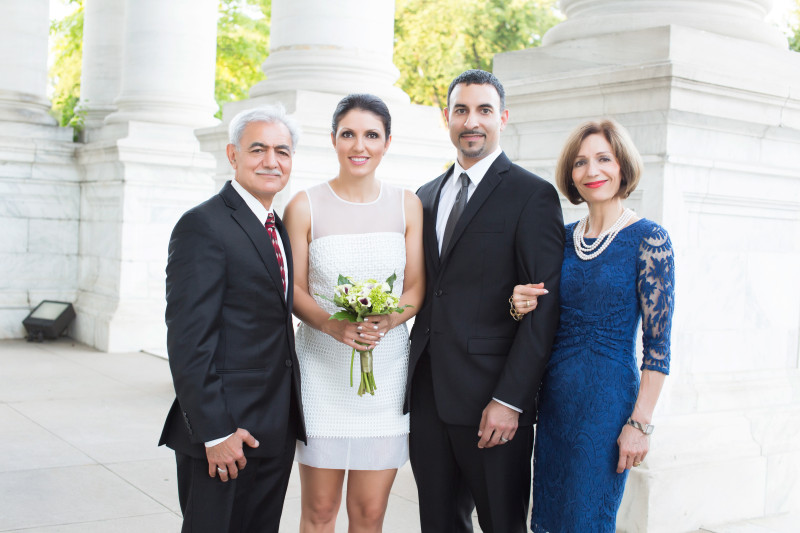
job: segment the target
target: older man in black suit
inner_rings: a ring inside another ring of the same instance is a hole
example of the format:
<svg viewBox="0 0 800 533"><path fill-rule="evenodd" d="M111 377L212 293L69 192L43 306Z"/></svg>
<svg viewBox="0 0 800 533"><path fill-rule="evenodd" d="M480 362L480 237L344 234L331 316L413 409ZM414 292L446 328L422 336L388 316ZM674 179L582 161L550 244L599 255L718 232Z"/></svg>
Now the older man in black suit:
<svg viewBox="0 0 800 533"><path fill-rule="evenodd" d="M427 295L411 335L411 348L405 409L411 412L410 457L418 488L422 533L472 532L471 510L477 507L480 526L485 533L525 533L530 489L535 399L558 323L558 291L564 243L564 231L559 199L553 185L510 162L499 146L499 137L508 120L502 84L489 72L474 70L459 75L450 86L445 116L458 159L449 170L417 191L423 205ZM509 314L508 299L515 284L544 282L551 294L539 299L538 308L517 323Z"/></svg>
<svg viewBox="0 0 800 533"><path fill-rule="evenodd" d="M231 121L227 156L236 173L234 180L225 184L219 194L185 213L174 228L169 245L166 287L169 362L177 395L166 421L160 442L175 450L178 470L178 485L184 532L277 532L297 439L305 440L300 391L300 379L291 318L293 281L290 243L281 221L272 210L273 197L284 188L289 178L298 135L296 126L281 107L265 107L242 112Z"/></svg>

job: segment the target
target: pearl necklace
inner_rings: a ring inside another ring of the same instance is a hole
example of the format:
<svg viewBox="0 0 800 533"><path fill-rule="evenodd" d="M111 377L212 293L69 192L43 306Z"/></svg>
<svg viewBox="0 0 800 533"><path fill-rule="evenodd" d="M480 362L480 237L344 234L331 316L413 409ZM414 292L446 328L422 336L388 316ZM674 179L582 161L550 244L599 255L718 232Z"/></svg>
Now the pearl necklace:
<svg viewBox="0 0 800 533"><path fill-rule="evenodd" d="M574 230L573 235L574 246L577 256L584 261L593 259L601 254L610 244L615 238L621 229L625 227L630 220L635 214L631 209L625 208L613 225L598 235L593 244L589 245L584 239L584 235L588 224L588 214L579 221Z"/></svg>

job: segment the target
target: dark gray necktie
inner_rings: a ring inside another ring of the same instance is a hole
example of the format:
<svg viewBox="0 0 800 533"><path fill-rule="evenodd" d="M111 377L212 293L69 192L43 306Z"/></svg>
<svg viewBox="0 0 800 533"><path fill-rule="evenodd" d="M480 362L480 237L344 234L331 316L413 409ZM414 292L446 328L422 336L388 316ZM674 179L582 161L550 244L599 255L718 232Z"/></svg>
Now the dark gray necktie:
<svg viewBox="0 0 800 533"><path fill-rule="evenodd" d="M454 229L467 204L468 196L468 188L471 180L465 171L460 176L461 186L458 192L454 203L446 224L443 236L440 255L445 253L452 237Z"/></svg>

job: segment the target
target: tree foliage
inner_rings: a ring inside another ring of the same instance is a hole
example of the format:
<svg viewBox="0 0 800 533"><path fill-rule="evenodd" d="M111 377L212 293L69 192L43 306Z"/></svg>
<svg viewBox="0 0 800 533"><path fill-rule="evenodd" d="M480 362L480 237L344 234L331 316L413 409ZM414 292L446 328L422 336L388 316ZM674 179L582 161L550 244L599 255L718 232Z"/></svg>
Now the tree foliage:
<svg viewBox="0 0 800 533"><path fill-rule="evenodd" d="M476 68L492 71L493 54L538 46L544 33L561 19L554 7L555 0L396 0L394 62L401 72L399 86L408 93L414 103L445 107L447 90L451 80L465 69Z"/></svg>
<svg viewBox="0 0 800 533"><path fill-rule="evenodd" d="M800 53L800 0L795 0L795 5L791 19L792 21L789 30L788 40L790 49Z"/></svg>
<svg viewBox="0 0 800 533"><path fill-rule="evenodd" d="M261 66L269 51L269 26L271 14L271 0L221 0L218 24L216 68L215 97L220 109L216 116L221 117L222 104L246 98L251 87L264 78Z"/></svg>
<svg viewBox="0 0 800 533"><path fill-rule="evenodd" d="M52 102L52 111L61 126L73 126L79 129L81 125L80 115L75 116L75 108L78 102L80 93L83 23L84 19L83 0L68 0L64 3L76 6L75 11L61 19L51 21L50 32L53 40L51 50L53 61L49 73L53 89Z"/></svg>

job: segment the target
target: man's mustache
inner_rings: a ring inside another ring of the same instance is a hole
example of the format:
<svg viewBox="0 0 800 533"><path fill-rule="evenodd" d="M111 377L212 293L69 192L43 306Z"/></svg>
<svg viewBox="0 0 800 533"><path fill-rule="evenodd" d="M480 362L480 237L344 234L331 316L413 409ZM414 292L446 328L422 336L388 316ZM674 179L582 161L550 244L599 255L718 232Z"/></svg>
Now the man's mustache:
<svg viewBox="0 0 800 533"><path fill-rule="evenodd" d="M255 173L258 175L264 175L279 176L283 175L281 171L277 169L266 169L264 170L257 170Z"/></svg>
<svg viewBox="0 0 800 533"><path fill-rule="evenodd" d="M460 138L461 137L469 135L478 135L485 136L485 133L484 133L480 131L476 131L472 130L474 131L469 131L463 132L460 134Z"/></svg>

